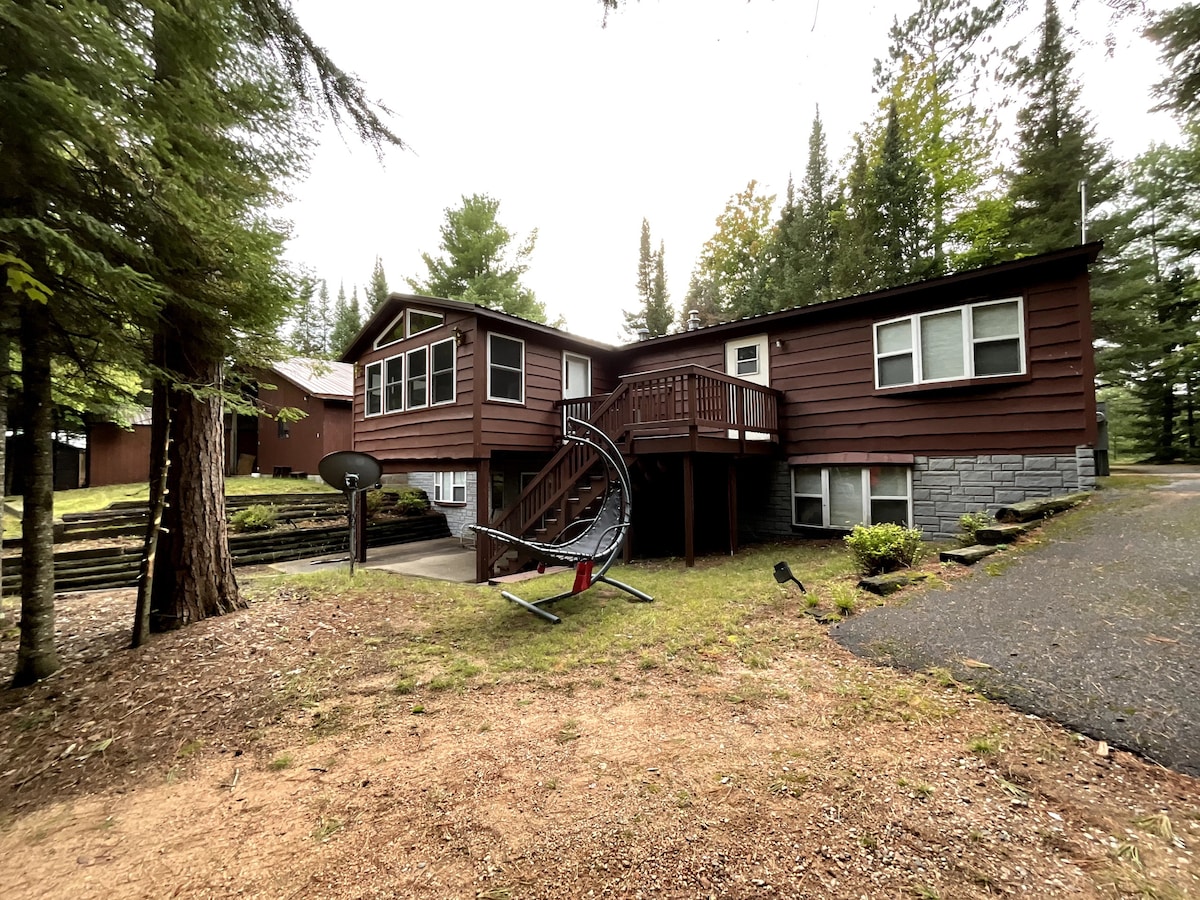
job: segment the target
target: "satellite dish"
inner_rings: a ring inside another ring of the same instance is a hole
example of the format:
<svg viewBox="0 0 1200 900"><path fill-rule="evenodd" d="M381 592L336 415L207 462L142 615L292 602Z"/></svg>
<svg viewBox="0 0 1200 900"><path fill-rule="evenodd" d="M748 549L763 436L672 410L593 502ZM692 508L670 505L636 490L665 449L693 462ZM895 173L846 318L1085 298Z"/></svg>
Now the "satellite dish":
<svg viewBox="0 0 1200 900"><path fill-rule="evenodd" d="M362 452L346 450L331 453L322 458L317 467L322 479L333 488L340 491L362 490L375 487L380 480L382 473L381 463L370 455Z"/></svg>

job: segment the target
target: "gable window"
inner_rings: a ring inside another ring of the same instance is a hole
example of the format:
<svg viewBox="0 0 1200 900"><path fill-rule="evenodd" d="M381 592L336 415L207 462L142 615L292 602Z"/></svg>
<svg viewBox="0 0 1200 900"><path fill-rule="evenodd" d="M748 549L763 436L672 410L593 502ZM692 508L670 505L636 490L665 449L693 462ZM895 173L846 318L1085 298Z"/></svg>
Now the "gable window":
<svg viewBox="0 0 1200 900"><path fill-rule="evenodd" d="M403 393L404 387L404 358L402 354L387 359L384 363L384 411L389 413L401 411L404 407Z"/></svg>
<svg viewBox="0 0 1200 900"><path fill-rule="evenodd" d="M379 336L374 343L375 350L391 344L396 343L404 339L405 335L404 328L404 316L402 315L396 318Z"/></svg>
<svg viewBox="0 0 1200 900"><path fill-rule="evenodd" d="M438 327L443 323L444 317L440 314L413 309L407 310L408 337L412 337Z"/></svg>
<svg viewBox="0 0 1200 900"><path fill-rule="evenodd" d="M524 403L524 341L495 334L488 334L488 399L520 403Z"/></svg>
<svg viewBox="0 0 1200 900"><path fill-rule="evenodd" d="M996 376L1025 374L1022 300L1014 299L973 304L906 317L876 324L874 329L876 386L882 388Z"/></svg>
<svg viewBox="0 0 1200 900"><path fill-rule="evenodd" d="M454 339L449 339L431 345L431 404L453 403L455 399L455 361L456 351Z"/></svg>
<svg viewBox="0 0 1200 900"><path fill-rule="evenodd" d="M792 468L793 525L847 529L859 524L895 523L905 525L911 522L911 470L902 466L841 466L819 467L812 466Z"/></svg>
<svg viewBox="0 0 1200 900"><path fill-rule="evenodd" d="M435 474L434 495L434 502L462 504L466 503L466 494L467 474L464 470L460 472L440 472Z"/></svg>
<svg viewBox="0 0 1200 900"><path fill-rule="evenodd" d="M382 411L382 362L376 362L366 365L364 372L364 412L365 416L379 415Z"/></svg>
<svg viewBox="0 0 1200 900"><path fill-rule="evenodd" d="M407 378L406 403L408 409L422 408L428 405L428 347L423 347L407 352L407 365L408 371Z"/></svg>

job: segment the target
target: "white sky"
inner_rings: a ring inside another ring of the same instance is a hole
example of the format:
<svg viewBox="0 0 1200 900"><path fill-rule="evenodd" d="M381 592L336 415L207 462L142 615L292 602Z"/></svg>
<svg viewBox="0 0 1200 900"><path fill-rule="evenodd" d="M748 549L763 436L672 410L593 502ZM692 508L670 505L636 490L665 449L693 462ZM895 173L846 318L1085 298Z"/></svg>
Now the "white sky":
<svg viewBox="0 0 1200 900"><path fill-rule="evenodd" d="M886 52L888 26L916 6L913 0L632 0L601 29L602 10L595 0L294 0L301 23L342 67L359 75L372 96L393 109L395 130L412 150L388 152L382 164L353 137L325 128L307 179L295 185L285 215L295 223L287 257L325 278L334 297L340 281L362 294L377 256L381 257L391 290L409 290L405 277L425 275L421 252L437 253L445 208L459 206L462 196L481 192L500 200L499 220L520 238L536 227L539 239L525 282L570 331L598 340L621 342L621 309L633 309L641 219L648 218L655 248L664 240L669 292L678 310L695 260L729 197L753 178L781 200L790 174L801 180L814 110L819 103L832 161L837 165L862 123L873 115L872 61ZM1087 105L1118 156L1133 156L1152 139L1170 139L1176 130L1167 116L1147 114L1149 86L1161 76L1152 47L1136 36L1120 33L1111 59L1101 49L1108 22L1097 0L1084 0L1077 22L1061 0L1061 14L1093 43L1075 58Z"/></svg>

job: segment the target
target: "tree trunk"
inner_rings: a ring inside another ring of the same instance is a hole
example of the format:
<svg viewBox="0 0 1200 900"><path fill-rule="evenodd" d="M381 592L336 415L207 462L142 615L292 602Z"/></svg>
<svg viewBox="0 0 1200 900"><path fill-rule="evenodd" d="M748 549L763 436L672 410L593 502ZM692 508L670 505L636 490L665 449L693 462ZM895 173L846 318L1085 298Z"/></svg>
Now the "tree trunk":
<svg viewBox="0 0 1200 900"><path fill-rule="evenodd" d="M225 518L222 415L219 402L213 390L219 380L220 362L189 360L179 342L167 341L167 371L191 374L191 383L210 390L201 398L186 390L169 389L169 401L172 410L166 497L162 529L154 565L150 627L157 632L175 629L211 616L220 615L248 606L240 595L233 570Z"/></svg>
<svg viewBox="0 0 1200 900"><path fill-rule="evenodd" d="M49 346L51 337L45 309L32 301L25 301L20 329L23 389L26 427L21 449L25 481L22 524L20 643L12 687L28 685L48 676L60 668L55 646L53 531L53 413Z"/></svg>
<svg viewBox="0 0 1200 900"><path fill-rule="evenodd" d="M140 566L134 624L131 639L131 648L139 647L147 641L150 633L150 616L156 560L162 529L169 468L169 443L171 418L166 385L160 380L155 383L153 390L147 527ZM161 367L163 363L163 338L156 335L154 343L154 364Z"/></svg>

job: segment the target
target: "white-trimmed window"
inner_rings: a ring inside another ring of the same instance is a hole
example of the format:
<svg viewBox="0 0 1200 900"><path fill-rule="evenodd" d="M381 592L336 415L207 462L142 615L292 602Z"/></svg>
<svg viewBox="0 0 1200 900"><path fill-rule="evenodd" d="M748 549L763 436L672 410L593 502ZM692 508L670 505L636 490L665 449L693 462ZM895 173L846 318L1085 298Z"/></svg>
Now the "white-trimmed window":
<svg viewBox="0 0 1200 900"><path fill-rule="evenodd" d="M404 407L404 357L402 353L384 361L384 394L383 411L389 413L402 411Z"/></svg>
<svg viewBox="0 0 1200 900"><path fill-rule="evenodd" d="M365 416L379 415L382 411L382 376L383 362L376 362L367 365L364 370L364 412Z"/></svg>
<svg viewBox="0 0 1200 900"><path fill-rule="evenodd" d="M1025 374L1023 304L1020 297L967 305L877 323L874 328L876 388L883 388L987 377Z"/></svg>
<svg viewBox="0 0 1200 900"><path fill-rule="evenodd" d="M759 347L757 343L736 347L735 370L734 374L739 377L759 375L760 370Z"/></svg>
<svg viewBox="0 0 1200 900"><path fill-rule="evenodd" d="M488 334L488 399L519 403L524 403L524 352L525 346L522 340L496 334Z"/></svg>
<svg viewBox="0 0 1200 900"><path fill-rule="evenodd" d="M460 472L441 472L435 473L434 495L434 502L443 503L466 504L466 498L467 474L464 470Z"/></svg>
<svg viewBox="0 0 1200 900"><path fill-rule="evenodd" d="M378 349L400 341L405 338L404 323L404 315L400 314L380 334L374 343L374 348Z"/></svg>
<svg viewBox="0 0 1200 900"><path fill-rule="evenodd" d="M431 345L431 395L430 402L434 405L454 402L456 394L455 375L456 346L454 339L448 339Z"/></svg>
<svg viewBox="0 0 1200 900"><path fill-rule="evenodd" d="M410 338L438 327L444 322L443 314L416 309L408 309L407 314L407 334Z"/></svg>
<svg viewBox="0 0 1200 900"><path fill-rule="evenodd" d="M421 347L407 352L406 406L409 410L428 406L428 347Z"/></svg>
<svg viewBox="0 0 1200 900"><path fill-rule="evenodd" d="M903 466L799 466L792 469L793 525L848 529L860 524L894 523L908 525L912 522L911 499L911 469Z"/></svg>

